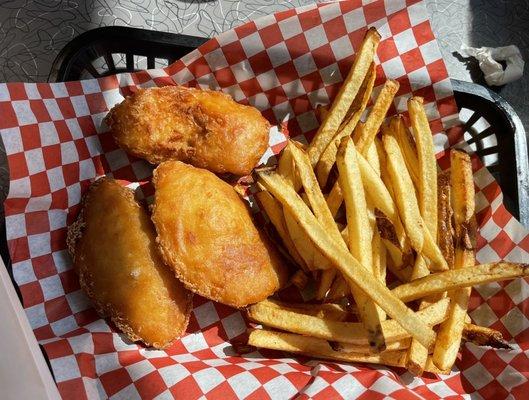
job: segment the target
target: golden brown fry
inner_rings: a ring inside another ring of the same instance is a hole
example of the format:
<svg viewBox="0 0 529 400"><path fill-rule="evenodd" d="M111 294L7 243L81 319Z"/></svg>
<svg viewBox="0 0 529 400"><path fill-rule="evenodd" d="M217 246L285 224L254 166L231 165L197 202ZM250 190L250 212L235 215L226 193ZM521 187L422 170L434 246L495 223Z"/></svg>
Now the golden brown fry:
<svg viewBox="0 0 529 400"><path fill-rule="evenodd" d="M474 196L474 186L470 156L464 152L456 150L451 150L451 191L453 203L455 227L455 242L454 271L458 272L463 269L473 272L475 261L473 242L476 235L476 227L473 223L475 203ZM432 358L435 365L441 369L450 369L454 363L459 349L471 291L471 287L450 291L448 295L452 302L448 320L441 325Z"/></svg>
<svg viewBox="0 0 529 400"><path fill-rule="evenodd" d="M369 148L372 144L384 120L388 110L393 101L393 99L399 88L399 82L392 80L387 80L377 98L364 125L353 133L353 139L359 153L366 156Z"/></svg>
<svg viewBox="0 0 529 400"><path fill-rule="evenodd" d="M337 132L351 104L357 95L365 78L368 73L381 37L378 33L375 28L370 28L367 32L363 42L355 58L353 65L339 91L333 103L327 116L324 121L320 126L308 149L308 155L313 168L319 160L323 152Z"/></svg>
<svg viewBox="0 0 529 400"><path fill-rule="evenodd" d="M419 253L422 251L424 240L424 225L421 217L415 192L412 182L396 139L392 135L384 133L382 139L384 148L387 155L386 159L387 163L387 170L392 184L392 188L394 192L396 205L407 235L413 248Z"/></svg>
<svg viewBox="0 0 529 400"><path fill-rule="evenodd" d="M279 235L288 252L295 262L302 268L306 270L308 268L304 261L297 250L289 234L284 217L283 211L280 203L276 200L267 191L262 191L255 194L257 200L267 214Z"/></svg>
<svg viewBox="0 0 529 400"><path fill-rule="evenodd" d="M378 230L375 230L373 235L372 244L372 256L375 276L382 282L385 283L386 281L386 249L383 244L379 234Z"/></svg>
<svg viewBox="0 0 529 400"><path fill-rule="evenodd" d="M438 241L441 252L448 264L449 268L453 268L454 256L453 227L452 229L452 214L450 182L450 171L448 170L438 174Z"/></svg>
<svg viewBox="0 0 529 400"><path fill-rule="evenodd" d="M374 354L369 346L361 345L355 345L347 343L335 342L329 342L332 348L337 351L348 353ZM386 347L385 352L401 350L405 350L409 348L411 340L411 338L406 338L400 340L389 343Z"/></svg>
<svg viewBox="0 0 529 400"><path fill-rule="evenodd" d="M366 200L357 160L355 147L351 138L345 137L339 147L336 161L339 173L339 182L345 201L348 232L348 247L350 252L366 270L376 275L373 269L372 248L373 229L369 221ZM380 326L381 321L385 319L385 315L380 308L355 286L351 286L352 295L358 307L360 318L364 325L370 338L370 344L380 352L385 348L383 333Z"/></svg>
<svg viewBox="0 0 529 400"><path fill-rule="evenodd" d="M426 256L430 261L428 265L431 271L443 271L448 270L448 265L442 254L442 253L438 246L435 242L429 230L425 227L424 234L424 239L422 251L422 255Z"/></svg>
<svg viewBox="0 0 529 400"><path fill-rule="evenodd" d="M288 310L307 315L311 315L323 319L327 319L337 321L345 321L350 315L346 308L338 304L330 303L319 304L305 303L288 303L272 299L268 299L258 303L268 307Z"/></svg>
<svg viewBox="0 0 529 400"><path fill-rule="evenodd" d="M433 243L437 243L437 164L434 149L432 134L423 104L423 99L420 97L413 97L408 100L408 108L412 127L416 145L419 165L419 176L418 194L419 208L426 227L433 239Z"/></svg>
<svg viewBox="0 0 529 400"><path fill-rule="evenodd" d="M164 262L155 242L156 233L148 214L134 199L134 192L110 178L102 178L93 183L83 201L83 208L76 222L69 226L67 245L72 256L81 287L93 302L96 309L101 316L108 316L123 333L132 341L142 340L146 345L162 349L185 333L192 307L192 295L176 278L168 266Z"/></svg>
<svg viewBox="0 0 529 400"><path fill-rule="evenodd" d="M304 335L310 336L333 341L362 345L369 345L368 334L362 323L354 322L343 322L331 320L324 320L301 312L297 312L292 309L285 309L274 307L270 307L265 304L258 303L249 307L247 311L249 318L254 321L270 327ZM450 301L446 298L418 312L414 315L420 323L432 327L445 320ZM389 343L410 337L410 333L405 330L396 320L386 320L381 323L386 342Z"/></svg>
<svg viewBox="0 0 529 400"><path fill-rule="evenodd" d="M369 274L347 250L333 241L312 214L303 201L285 181L279 175L269 171L259 171L258 175L261 182L283 205L289 209L316 245L340 271L345 278L355 283L375 301L389 316L397 321L424 345L429 348L435 342L435 332L420 321L414 313L401 302L389 294L390 290Z"/></svg>
<svg viewBox="0 0 529 400"><path fill-rule="evenodd" d="M326 269L331 268L332 265L316 246L315 246L306 233L301 227L289 210L283 207L285 222L290 237L302 259L303 259L309 270Z"/></svg>
<svg viewBox="0 0 529 400"><path fill-rule="evenodd" d="M332 214L334 218L335 217L343 201L343 197L341 189L338 183L338 181L332 188L332 189L326 199L328 207Z"/></svg>
<svg viewBox="0 0 529 400"><path fill-rule="evenodd" d="M256 347L301 354L318 358L349 362L380 364L391 366L402 366L405 355L405 351L388 351L373 355L351 352L334 351L328 341L320 339L289 333L258 329L250 332L248 340L248 344Z"/></svg>
<svg viewBox="0 0 529 400"><path fill-rule="evenodd" d="M417 154L417 149L415 141L410 131L405 126L402 116L398 115L391 118L390 123L390 130L397 140L400 148L403 153L406 165L416 189L419 187L419 162Z"/></svg>
<svg viewBox="0 0 529 400"><path fill-rule="evenodd" d="M330 172L336 161L336 156L340 142L343 138L351 135L359 122L370 98L376 77L376 69L374 61L370 67L369 71L363 82L361 87L357 95L350 108L351 116L343 122L338 132L333 138L322 154L316 166L317 177L321 187L325 187Z"/></svg>
<svg viewBox="0 0 529 400"><path fill-rule="evenodd" d="M457 270L450 270L431 274L425 277L398 286L391 291L396 297L405 302L416 300L434 294L443 292L486 283L503 281L520 277L524 277L529 275L529 264L502 262L477 265L471 268L464 268Z"/></svg>
<svg viewBox="0 0 529 400"><path fill-rule="evenodd" d="M357 153L358 166L360 171L362 181L366 194L368 200L378 209L388 217L390 221L396 221L397 217L397 210L392 197L381 178L366 159L361 154Z"/></svg>
<svg viewBox="0 0 529 400"><path fill-rule="evenodd" d="M372 145L370 146L369 146L365 156L366 162L367 160L369 164L379 177L380 177L381 173L381 166L376 145Z"/></svg>
<svg viewBox="0 0 529 400"><path fill-rule="evenodd" d="M471 342L479 346L489 346L498 349L511 349L511 346L505 341L501 332L489 328L483 327L468 323L465 324L463 331L463 339Z"/></svg>

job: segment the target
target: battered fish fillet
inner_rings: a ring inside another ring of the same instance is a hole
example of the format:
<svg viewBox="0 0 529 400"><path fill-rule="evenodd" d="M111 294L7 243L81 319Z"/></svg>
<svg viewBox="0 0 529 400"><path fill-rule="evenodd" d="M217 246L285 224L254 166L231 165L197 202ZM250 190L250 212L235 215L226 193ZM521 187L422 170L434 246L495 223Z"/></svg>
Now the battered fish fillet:
<svg viewBox="0 0 529 400"><path fill-rule="evenodd" d="M117 144L131 154L145 159L154 164L170 160L179 160L218 173L249 174L256 165L268 146L269 131L270 125L256 108L236 103L229 95L217 91L203 90L178 86L167 86L163 87L143 89L128 97L120 104L112 108L106 119Z"/></svg>
<svg viewBox="0 0 529 400"><path fill-rule="evenodd" d="M177 161L161 163L154 172L155 199L152 216L158 235L157 239L166 263L171 266L188 289L207 298L238 308L263 300L273 293L285 282L287 273L282 260L278 252L265 235L256 228L246 205L232 187L207 170L196 168Z"/></svg>
<svg viewBox="0 0 529 400"><path fill-rule="evenodd" d="M188 323L192 305L192 295L178 280L170 268L165 265L155 242L155 230L147 214L134 199L133 191L122 186L112 179L103 178L93 184L84 200L83 208L76 222L69 227L67 241L82 288L93 302L98 313L104 317L108 316L120 330L124 332L132 341L142 340L145 344L158 348L164 348L184 333Z"/></svg>

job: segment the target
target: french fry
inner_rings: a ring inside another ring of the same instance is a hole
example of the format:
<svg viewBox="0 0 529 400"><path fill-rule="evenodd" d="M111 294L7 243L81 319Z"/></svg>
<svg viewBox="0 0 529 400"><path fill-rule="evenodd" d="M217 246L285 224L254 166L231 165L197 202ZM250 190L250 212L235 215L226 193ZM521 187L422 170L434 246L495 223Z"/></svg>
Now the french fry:
<svg viewBox="0 0 529 400"><path fill-rule="evenodd" d="M337 132L351 104L357 95L365 78L368 73L379 43L381 38L375 28L370 28L367 32L358 53L356 54L354 62L331 107L325 119L318 130L308 149L308 156L313 167L317 164L323 152Z"/></svg>
<svg viewBox="0 0 529 400"><path fill-rule="evenodd" d="M379 177L381 174L381 167L376 146L377 145L372 145L367 147L365 158L373 169L377 174Z"/></svg>
<svg viewBox="0 0 529 400"><path fill-rule="evenodd" d="M419 162L417 154L417 149L415 141L410 131L405 126L402 116L398 115L391 118L390 121L390 130L397 140L400 148L404 156L405 162L416 189L419 187Z"/></svg>
<svg viewBox="0 0 529 400"><path fill-rule="evenodd" d="M286 224L281 204L275 200L267 191L262 191L255 194L255 196L264 209L282 240L288 252L295 262L302 268L306 270L307 266L297 250L295 245L290 236Z"/></svg>
<svg viewBox="0 0 529 400"><path fill-rule="evenodd" d="M424 240L423 244L422 253L425 256L430 260L429 267L430 271L443 271L448 270L448 265L442 254L442 253L438 246L435 242L428 228L425 228L424 233Z"/></svg>
<svg viewBox="0 0 529 400"><path fill-rule="evenodd" d="M386 155L387 169L392 185L395 197L394 199L405 230L412 246L419 254L422 250L424 241L424 225L420 213L412 181L406 167L401 151L395 138L390 134L384 133L382 140Z"/></svg>
<svg viewBox="0 0 529 400"><path fill-rule="evenodd" d="M332 214L334 218L335 217L343 201L343 197L341 189L338 183L336 183L332 188L332 189L326 199L328 207Z"/></svg>
<svg viewBox="0 0 529 400"><path fill-rule="evenodd" d="M397 219L397 212L395 204L391 195L381 178L366 159L361 155L357 153L358 166L360 171L363 185L366 191L366 196L371 203L389 218L389 220L393 222Z"/></svg>
<svg viewBox="0 0 529 400"><path fill-rule="evenodd" d="M387 80L379 94L368 116L364 125L359 129L355 129L353 135L353 139L358 152L365 156L366 156L369 148L373 142L384 120L389 108L393 102L393 99L399 88L399 82L392 80Z"/></svg>
<svg viewBox="0 0 529 400"><path fill-rule="evenodd" d="M435 342L435 334L431 328L427 326L408 308L400 301L393 296L387 287L366 271L352 255L344 248L332 240L327 233L294 190L284 180L281 176L270 171L257 171L260 182L295 216L297 220L310 237L315 245L326 255L340 271L345 278L355 283L367 294L392 318L397 321L406 330L420 341L424 346L429 348Z"/></svg>
<svg viewBox="0 0 529 400"><path fill-rule="evenodd" d="M386 249L383 244L379 234L378 230L375 230L372 241L372 256L375 276L382 282L385 283L386 279Z"/></svg>
<svg viewBox="0 0 529 400"><path fill-rule="evenodd" d="M336 351L347 353L373 354L377 354L372 352L369 346L353 345L348 343L334 342L329 342L330 346ZM387 344L385 352L403 350L405 350L409 348L411 340L410 338L406 338Z"/></svg>
<svg viewBox="0 0 529 400"><path fill-rule="evenodd" d="M471 268L463 268L450 270L431 274L422 278L403 284L394 288L391 293L404 302L408 302L439 293L486 283L497 282L522 277L529 276L529 264L502 262L477 265Z"/></svg>
<svg viewBox="0 0 529 400"><path fill-rule="evenodd" d="M471 342L479 346L489 346L498 349L511 349L511 346L504 339L502 334L498 331L489 328L483 327L468 323L465 323L463 331L463 339Z"/></svg>
<svg viewBox="0 0 529 400"><path fill-rule="evenodd" d="M426 227L432 237L434 244L437 240L437 164L434 149L432 134L423 104L423 99L420 97L413 97L409 99L407 104L416 145L419 165L418 178L419 182L418 189L418 194L419 208Z"/></svg>
<svg viewBox="0 0 529 400"><path fill-rule="evenodd" d="M301 227L289 210L283 207L285 223L288 230L288 233L295 247L309 270L328 269L332 267L332 265L329 261L313 243L305 232Z"/></svg>
<svg viewBox="0 0 529 400"><path fill-rule="evenodd" d="M270 327L295 333L328 340L359 345L369 345L368 334L363 324L358 322L344 322L322 319L289 309L271 307L258 303L249 307L247 311L248 317L254 321ZM416 313L415 316L420 323L430 327L438 324L445 320L448 311L450 300L446 298ZM405 330L396 320L388 320L381 322L387 344L410 337L410 333Z"/></svg>
<svg viewBox="0 0 529 400"><path fill-rule="evenodd" d="M248 344L256 347L282 351L301 354L318 358L349 362L380 364L392 366L402 366L405 355L405 351L389 351L376 354L365 354L353 352L345 352L333 350L328 341L320 339L289 333L258 329L259 330L252 330L249 335Z"/></svg>
<svg viewBox="0 0 529 400"><path fill-rule="evenodd" d="M452 216L450 181L450 171L448 170L438 174L438 239L439 247L444 259L448 262L449 268L453 268L454 258L454 244L453 239Z"/></svg>
<svg viewBox="0 0 529 400"><path fill-rule="evenodd" d="M361 87L357 95L350 108L351 115L342 125L339 130L322 154L316 166L317 177L321 187L325 187L330 172L336 161L336 156L340 142L343 138L351 135L359 122L370 98L376 77L376 72L375 63L372 62L369 71L363 82Z"/></svg>
<svg viewBox="0 0 529 400"><path fill-rule="evenodd" d="M451 189L455 226L455 241L454 272L465 270L474 271L475 258L473 245L476 234L473 222L475 205L474 194L474 187L470 157L464 152L456 150L451 150ZM441 369L450 369L454 363L459 349L471 291L471 287L450 291L448 295L452 302L448 320L440 326L432 358L435 365Z"/></svg>
<svg viewBox="0 0 529 400"><path fill-rule="evenodd" d="M257 303L268 307L289 310L299 313L316 317L322 319L327 319L337 321L345 321L350 315L346 308L338 304L328 303L319 304L299 303L287 303L272 299L268 299Z"/></svg>
<svg viewBox="0 0 529 400"><path fill-rule="evenodd" d="M355 147L351 138L345 137L339 147L336 161L339 173L339 182L345 201L348 232L348 248L351 253L367 271L376 274L373 269L372 250L371 244L373 235L373 230L368 218L367 205L363 186L358 166ZM360 319L364 324L370 338L370 344L381 352L385 347L384 338L380 323L385 319L385 315L381 309L354 285L350 287L354 299L359 308Z"/></svg>

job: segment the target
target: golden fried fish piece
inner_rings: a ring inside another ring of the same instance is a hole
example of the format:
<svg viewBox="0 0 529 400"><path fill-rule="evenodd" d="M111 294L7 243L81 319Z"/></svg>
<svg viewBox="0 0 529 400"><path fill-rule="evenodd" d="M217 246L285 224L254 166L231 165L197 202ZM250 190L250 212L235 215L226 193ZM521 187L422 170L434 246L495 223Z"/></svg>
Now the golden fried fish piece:
<svg viewBox="0 0 529 400"><path fill-rule="evenodd" d="M207 170L201 169L176 161L161 163L154 172L155 198L152 217L158 235L157 239L166 263L173 268L176 274L189 290L208 298L238 308L263 300L280 288L286 279L287 272L277 249L272 245L267 236L256 228L246 204L237 194L232 187Z"/></svg>
<svg viewBox="0 0 529 400"><path fill-rule="evenodd" d="M83 207L76 221L69 227L67 241L82 288L93 302L98 313L104 317L110 317L114 324L133 341L141 340L147 345L159 348L166 347L183 334L187 326L192 306L192 295L178 280L170 268L165 265L155 242L155 230L149 217L142 207L135 201L133 191L108 178L102 178L92 184L84 200Z"/></svg>
<svg viewBox="0 0 529 400"><path fill-rule="evenodd" d="M111 109L105 120L118 145L131 154L145 159L154 164L169 160L179 160L218 173L231 173L239 175L246 175L250 173L266 150L268 143L270 125L256 108L236 103L230 96L219 91L203 90L178 86L166 86L139 90Z"/></svg>

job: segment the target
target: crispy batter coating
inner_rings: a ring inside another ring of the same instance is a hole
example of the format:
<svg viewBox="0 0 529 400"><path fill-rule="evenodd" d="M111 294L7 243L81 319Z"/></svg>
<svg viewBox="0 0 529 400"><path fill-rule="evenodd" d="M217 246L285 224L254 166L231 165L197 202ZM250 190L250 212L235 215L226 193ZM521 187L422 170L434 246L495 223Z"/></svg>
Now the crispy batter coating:
<svg viewBox="0 0 529 400"><path fill-rule="evenodd" d="M133 191L122 186L112 179L103 178L93 184L84 200L83 208L76 222L68 228L68 247L72 255L82 288L93 302L98 313L104 317L108 316L132 341L142 340L145 344L159 348L164 348L183 334L187 326L192 306L192 295L177 279L169 267L165 265L155 242L155 230L146 212L135 201Z"/></svg>
<svg viewBox="0 0 529 400"><path fill-rule="evenodd" d="M246 205L232 187L207 170L196 168L177 161L161 163L154 172L155 199L152 216L158 235L157 239L166 263L172 267L182 282L192 291L210 299L239 308L265 299L279 288L287 278L287 272L278 252L269 241L267 236L256 228Z"/></svg>
<svg viewBox="0 0 529 400"><path fill-rule="evenodd" d="M203 90L178 86L166 86L164 87L143 89L128 97L120 104L111 109L106 120L118 145L133 155L143 158L154 164L169 160L179 160L218 173L231 173L244 176L251 172L267 148L270 125L256 108L236 103L229 95L217 91Z"/></svg>

